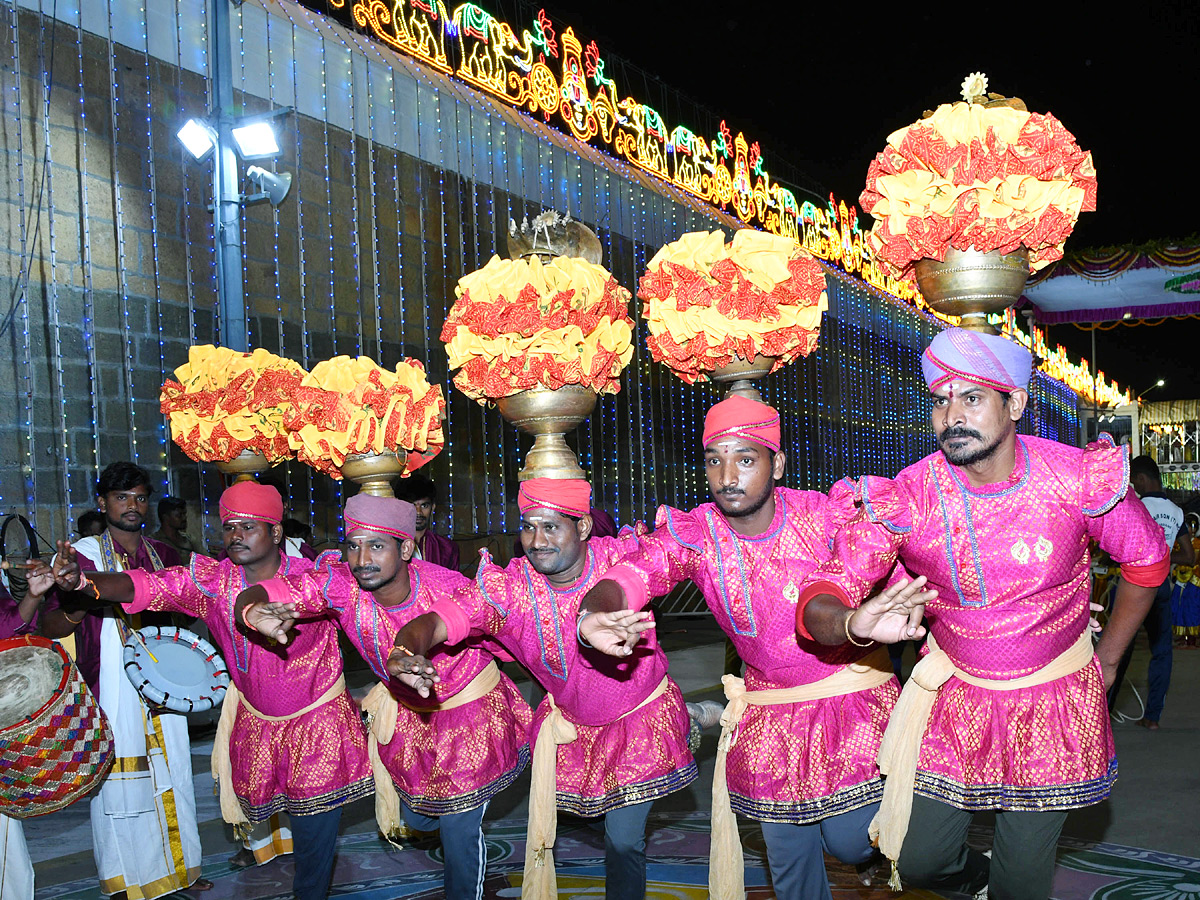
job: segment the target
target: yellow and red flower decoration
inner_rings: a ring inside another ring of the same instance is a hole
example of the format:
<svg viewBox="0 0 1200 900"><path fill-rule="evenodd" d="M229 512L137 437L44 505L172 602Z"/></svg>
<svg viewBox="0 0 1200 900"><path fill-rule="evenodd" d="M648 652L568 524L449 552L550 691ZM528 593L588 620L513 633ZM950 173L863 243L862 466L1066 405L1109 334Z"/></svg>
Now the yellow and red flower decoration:
<svg viewBox="0 0 1200 900"><path fill-rule="evenodd" d="M175 370L176 380L165 381L160 396L160 410L169 417L172 438L192 460L208 462L230 461L245 450L261 452L272 464L293 458L284 421L291 408L292 398L306 373L298 364L260 349L248 354L210 345L190 347L188 362Z"/></svg>
<svg viewBox="0 0 1200 900"><path fill-rule="evenodd" d="M298 459L340 481L340 468L349 454L374 454L401 449L407 451L404 475L409 474L441 452L445 439L441 424L445 406L441 388L428 383L423 365L415 360L402 360L393 371L385 369L366 357L339 356L317 364L298 386L291 414L287 418L290 444Z"/></svg>
<svg viewBox="0 0 1200 900"><path fill-rule="evenodd" d="M160 410L170 418L172 439L196 461L221 462L232 460L245 450L259 451L273 464L296 458L340 480L340 467L348 454L407 450L406 475L434 457L445 443L441 422L445 404L440 387L430 385L420 362L405 359L389 372L365 357L340 356L317 364L310 374L296 363L259 349L247 354L209 345L190 347L188 363L175 370L176 379L164 383L160 397Z"/></svg>
<svg viewBox="0 0 1200 900"><path fill-rule="evenodd" d="M1081 212L1095 210L1097 183L1092 158L1053 115L1027 112L1021 103L997 97L995 103L957 102L943 105L923 119L891 134L884 150L871 162L859 204L877 220L869 236L874 253L898 276L913 280L912 263L925 257L943 260L947 249L1011 252L1024 245L1033 271L1063 257L1063 246Z"/></svg>
<svg viewBox="0 0 1200 900"><path fill-rule="evenodd" d="M759 355L774 358L771 372L812 351L818 342L821 316L828 304L823 270L810 254L788 238L743 228L727 245L722 231L688 233L662 248L649 264L639 286L639 297L645 301L642 314L649 324L648 346L654 359L666 365L688 384L708 379L714 370L732 362L736 355L749 362Z"/></svg>
<svg viewBox="0 0 1200 900"><path fill-rule="evenodd" d="M483 268L462 278L456 288L456 298L441 333L452 369L459 369L453 380L464 393L482 404L540 386L555 390L566 385L581 385L602 393L616 393L620 388L619 375L631 359L633 323L628 314L629 293L602 267L582 259L559 256L544 264L536 257L514 260L494 256Z"/></svg>

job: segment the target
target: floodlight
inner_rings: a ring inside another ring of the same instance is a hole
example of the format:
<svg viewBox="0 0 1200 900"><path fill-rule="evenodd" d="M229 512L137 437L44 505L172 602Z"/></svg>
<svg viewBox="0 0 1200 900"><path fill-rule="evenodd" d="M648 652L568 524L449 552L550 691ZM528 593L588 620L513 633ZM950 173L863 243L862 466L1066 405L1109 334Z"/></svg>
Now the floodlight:
<svg viewBox="0 0 1200 900"><path fill-rule="evenodd" d="M201 120L194 118L189 118L182 128L177 133L177 137L185 147L198 162L204 159L216 148L217 134L210 126Z"/></svg>
<svg viewBox="0 0 1200 900"><path fill-rule="evenodd" d="M237 145L240 156L244 159L258 159L276 156L280 153L280 148L273 128L269 122L260 120L236 126L232 130L232 135Z"/></svg>
<svg viewBox="0 0 1200 900"><path fill-rule="evenodd" d="M272 206L277 207L286 197L290 189L293 178L292 173L273 173L258 166L248 166L246 176L259 187L261 193L244 197L245 202L252 202L263 199L269 200Z"/></svg>

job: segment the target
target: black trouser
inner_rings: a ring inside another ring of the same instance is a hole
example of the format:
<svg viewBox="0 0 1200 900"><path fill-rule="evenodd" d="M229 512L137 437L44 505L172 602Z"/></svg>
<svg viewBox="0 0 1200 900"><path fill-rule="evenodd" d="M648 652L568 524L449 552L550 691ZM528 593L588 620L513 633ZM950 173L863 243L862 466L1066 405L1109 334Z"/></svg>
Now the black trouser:
<svg viewBox="0 0 1200 900"><path fill-rule="evenodd" d="M1066 811L1027 812L997 811L993 852L990 862L982 853L968 848L966 843L967 829L975 813L918 795L913 800L912 814L898 864L901 879L909 886L974 893L987 884L989 888L989 900L1045 900L1049 898L1055 865L1055 849L1067 815Z"/></svg>
<svg viewBox="0 0 1200 900"><path fill-rule="evenodd" d="M336 841L343 808L339 808L314 815L302 816L294 814L290 816L290 824L293 840L295 867L293 893L297 900L323 900L328 896L335 860Z"/></svg>

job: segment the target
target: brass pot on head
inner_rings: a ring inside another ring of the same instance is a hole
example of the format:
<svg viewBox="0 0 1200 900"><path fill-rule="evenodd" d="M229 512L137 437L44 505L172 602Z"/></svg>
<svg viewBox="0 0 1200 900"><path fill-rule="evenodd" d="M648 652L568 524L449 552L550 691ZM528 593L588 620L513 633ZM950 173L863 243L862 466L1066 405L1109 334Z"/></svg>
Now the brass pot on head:
<svg viewBox="0 0 1200 900"><path fill-rule="evenodd" d="M374 496L391 498L395 496L391 481L404 471L407 453L403 448L393 452L352 454L347 455L340 469L343 477L359 485L361 492Z"/></svg>
<svg viewBox="0 0 1200 900"><path fill-rule="evenodd" d="M757 355L749 362L736 355L729 364L714 369L712 381L722 384L730 384L725 398L736 395L760 402L764 402L760 393L752 381L761 378L770 373L775 358Z"/></svg>
<svg viewBox="0 0 1200 900"><path fill-rule="evenodd" d="M228 461L217 461L216 466L221 473L227 476L234 476L229 483L232 485L240 482L256 480L255 476L270 469L271 465L264 454L254 450L247 449L242 451L239 455Z"/></svg>
<svg viewBox="0 0 1200 900"><path fill-rule="evenodd" d="M949 248L944 261L926 258L914 263L914 273L920 290L930 308L944 315L961 317L960 328L994 334L1000 332L987 322L986 315L1001 312L1018 301L1029 276L1028 251L1022 247L1009 254Z"/></svg>
<svg viewBox="0 0 1200 900"><path fill-rule="evenodd" d="M517 475L521 481L542 478L564 479L586 477L574 453L565 441L565 433L575 428L587 418L595 407L597 395L594 390L576 385L567 385L556 390L540 387L531 389L497 400L497 406L502 416L521 430L535 436L534 445L526 456L525 465Z"/></svg>

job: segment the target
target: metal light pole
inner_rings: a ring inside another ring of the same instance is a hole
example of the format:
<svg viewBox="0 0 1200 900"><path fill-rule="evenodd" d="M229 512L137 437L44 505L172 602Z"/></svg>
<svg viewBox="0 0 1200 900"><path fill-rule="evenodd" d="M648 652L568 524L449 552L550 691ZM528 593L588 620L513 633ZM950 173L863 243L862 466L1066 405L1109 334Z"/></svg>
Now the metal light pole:
<svg viewBox="0 0 1200 900"><path fill-rule="evenodd" d="M229 8L231 0L209 0L212 26L212 72L214 107L211 111L218 137L214 158L214 200L213 207L216 247L219 329L219 344L233 350L244 352L248 350L248 332L243 290L243 262L238 159L234 146L230 111L233 106L232 53Z"/></svg>

